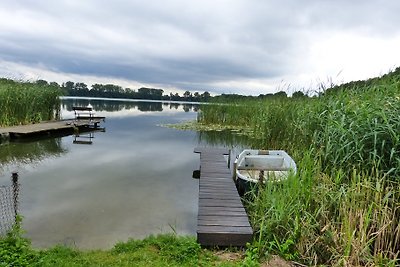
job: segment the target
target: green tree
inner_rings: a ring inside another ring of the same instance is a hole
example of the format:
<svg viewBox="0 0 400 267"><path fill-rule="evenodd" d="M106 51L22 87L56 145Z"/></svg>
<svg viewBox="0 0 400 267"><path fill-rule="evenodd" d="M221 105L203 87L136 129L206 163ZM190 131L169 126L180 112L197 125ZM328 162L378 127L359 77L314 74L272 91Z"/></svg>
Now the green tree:
<svg viewBox="0 0 400 267"><path fill-rule="evenodd" d="M276 97L281 97L286 98L287 97L287 93L283 91L278 91L280 92L277 92L273 95Z"/></svg>
<svg viewBox="0 0 400 267"><path fill-rule="evenodd" d="M62 85L62 88L66 90L66 91L69 95L73 95L72 92L73 94L74 88L74 84L75 86L74 82L70 81L68 81Z"/></svg>
<svg viewBox="0 0 400 267"><path fill-rule="evenodd" d="M36 84L40 86L45 86L49 85L47 81L42 79L40 79L36 81Z"/></svg>
<svg viewBox="0 0 400 267"><path fill-rule="evenodd" d="M74 90L77 96L89 96L89 90L86 84L81 82L80 83L76 83L74 87Z"/></svg>
<svg viewBox="0 0 400 267"><path fill-rule="evenodd" d="M292 96L294 98L299 98L306 97L306 96L303 92L299 91L297 91L293 93Z"/></svg>
<svg viewBox="0 0 400 267"><path fill-rule="evenodd" d="M183 97L184 97L186 101L190 101L192 96L192 95L190 91L185 91L183 95Z"/></svg>
<svg viewBox="0 0 400 267"><path fill-rule="evenodd" d="M202 101L208 101L210 98L211 97L209 92L207 91L205 91L201 96Z"/></svg>

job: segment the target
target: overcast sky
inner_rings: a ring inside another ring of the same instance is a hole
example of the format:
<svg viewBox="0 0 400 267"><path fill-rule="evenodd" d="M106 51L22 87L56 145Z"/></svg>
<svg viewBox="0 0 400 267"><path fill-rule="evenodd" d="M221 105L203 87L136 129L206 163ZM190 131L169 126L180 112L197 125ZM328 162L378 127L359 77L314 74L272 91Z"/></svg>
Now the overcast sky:
<svg viewBox="0 0 400 267"><path fill-rule="evenodd" d="M0 0L0 76L17 79L56 81L60 83L70 80L75 82L96 83L112 83L133 89L148 86L169 90L209 91L215 93L265 94L284 89L289 91L301 88L309 89L320 82L327 83L330 79L335 83L378 76L400 65L400 0L394 0L300 0L158 0L56 0Z"/></svg>

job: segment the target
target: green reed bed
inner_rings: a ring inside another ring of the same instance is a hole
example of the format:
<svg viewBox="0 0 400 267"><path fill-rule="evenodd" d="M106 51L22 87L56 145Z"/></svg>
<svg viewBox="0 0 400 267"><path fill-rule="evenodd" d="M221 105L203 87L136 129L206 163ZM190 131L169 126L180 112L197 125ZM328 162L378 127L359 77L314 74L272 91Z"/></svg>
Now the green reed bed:
<svg viewBox="0 0 400 267"><path fill-rule="evenodd" d="M247 195L247 205L253 225L258 230L252 245L260 256L272 251L288 259L294 259L309 264L322 264L344 266L377 266L393 266L400 263L400 130L400 68L384 77L330 89L318 97L297 99L285 98L248 101L231 105L212 105L202 107L202 113L199 119L201 123L223 124L227 122L251 127L253 136L261 137L253 140L252 147L266 149L285 149L295 158L298 165L298 174L284 182L269 184Z"/></svg>
<svg viewBox="0 0 400 267"><path fill-rule="evenodd" d="M318 113L322 108L320 102L314 99L295 99L288 101L288 98L275 98L266 100L246 100L236 103L217 105L203 105L197 121L201 124L223 126L227 129L233 128L237 129L241 128L246 129L245 133L257 141L256 146L267 146L271 149L276 147L280 147L284 143L289 147L294 141L303 144L307 147L311 143L312 131L315 127L316 122L310 115ZM262 140L269 140L267 144Z"/></svg>
<svg viewBox="0 0 400 267"><path fill-rule="evenodd" d="M335 96L329 96L324 102L324 109L320 116L322 129L314 133L314 138L315 146L319 149L323 165L329 168L335 165L343 169L351 169L355 167L362 170L369 170L373 168L384 171L388 171L392 168L395 168L395 173L398 174L400 164L400 90L395 86L388 85L384 88L378 87L372 87L368 91L360 93L355 90L347 92L342 92Z"/></svg>
<svg viewBox="0 0 400 267"><path fill-rule="evenodd" d="M312 265L325 264L331 266L335 265L344 266L357 266L394 265L399 256L400 236L399 218L400 196L399 183L389 180L387 176L373 175L366 175L355 171L349 176L343 172L339 172L334 175L325 175L316 165L312 155L305 155L299 163L299 174L280 184L266 184L264 188L248 195L246 205L250 214L251 221L257 230L255 240L252 245L256 247L262 256L270 252L276 253L289 260L296 260ZM345 178L350 179L350 183L340 183Z"/></svg>
<svg viewBox="0 0 400 267"><path fill-rule="evenodd" d="M56 118L59 113L60 105L59 96L61 95L61 91L56 87L24 82L17 82L0 78L0 126L6 126L24 124L35 123L44 120L51 120Z"/></svg>

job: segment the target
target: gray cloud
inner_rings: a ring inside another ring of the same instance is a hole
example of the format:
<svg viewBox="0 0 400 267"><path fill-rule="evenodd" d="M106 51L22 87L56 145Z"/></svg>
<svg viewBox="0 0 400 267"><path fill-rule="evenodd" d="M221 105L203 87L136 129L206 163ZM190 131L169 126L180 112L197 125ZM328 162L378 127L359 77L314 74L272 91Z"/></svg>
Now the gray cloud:
<svg viewBox="0 0 400 267"><path fill-rule="evenodd" d="M40 65L57 72L112 77L137 81L141 83L193 88L208 88L233 81L276 81L288 76L302 75L297 66L302 65L306 68L311 46L319 36L326 36L340 32L352 32L383 39L399 35L399 19L395 11L400 9L399 1L311 1L282 0L278 1L245 0L193 1L101 1L89 0L85 1L7 0L0 3L0 60L30 65Z"/></svg>

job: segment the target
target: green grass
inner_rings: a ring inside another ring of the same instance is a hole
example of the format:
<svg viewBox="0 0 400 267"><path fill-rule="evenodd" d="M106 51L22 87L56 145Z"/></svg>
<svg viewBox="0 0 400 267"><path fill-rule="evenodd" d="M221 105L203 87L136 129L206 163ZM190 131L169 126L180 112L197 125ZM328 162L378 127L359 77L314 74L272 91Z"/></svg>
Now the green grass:
<svg viewBox="0 0 400 267"><path fill-rule="evenodd" d="M211 253L205 253L195 241L193 238L185 237L177 237L173 235L164 235L156 237L151 236L143 240L131 240L125 243L119 243L112 249L108 251L94 251L84 252L62 247L57 247L40 253L40 265L43 266L197 266L201 265L206 266L213 260Z"/></svg>
<svg viewBox="0 0 400 267"><path fill-rule="evenodd" d="M17 82L5 79L0 79L0 126L6 126L24 124L35 123L44 120L51 120L57 118L60 108L60 101L58 97L61 95L60 89L56 87L48 85L40 85L35 83L21 82Z"/></svg>
<svg viewBox="0 0 400 267"><path fill-rule="evenodd" d="M250 213L252 224L257 231L255 239L251 247L262 257L271 253L276 253L287 259L294 259L311 265L322 264L333 266L393 266L400 263L400 115L400 68L382 77L335 87L322 92L318 97L306 98L273 98L261 100L245 100L241 102L219 105L203 105L199 117L200 124L227 125L231 128L251 128L248 135L251 147L263 149L284 149L294 157L298 166L298 174L281 183L268 184L264 187L249 193L246 197L246 205Z"/></svg>
<svg viewBox="0 0 400 267"><path fill-rule="evenodd" d="M117 243L111 250L94 250L84 251L62 246L58 246L45 250L35 250L31 248L29 240L22 238L22 232L19 226L20 218L18 222L11 232L5 237L0 239L0 266L63 266L67 267L74 266L168 266L242 266L243 259L240 257L232 261L219 259L216 255L213 250L202 249L196 241L194 237L177 236L173 234L167 234L156 236L150 236L142 240L130 240L126 242Z"/></svg>

